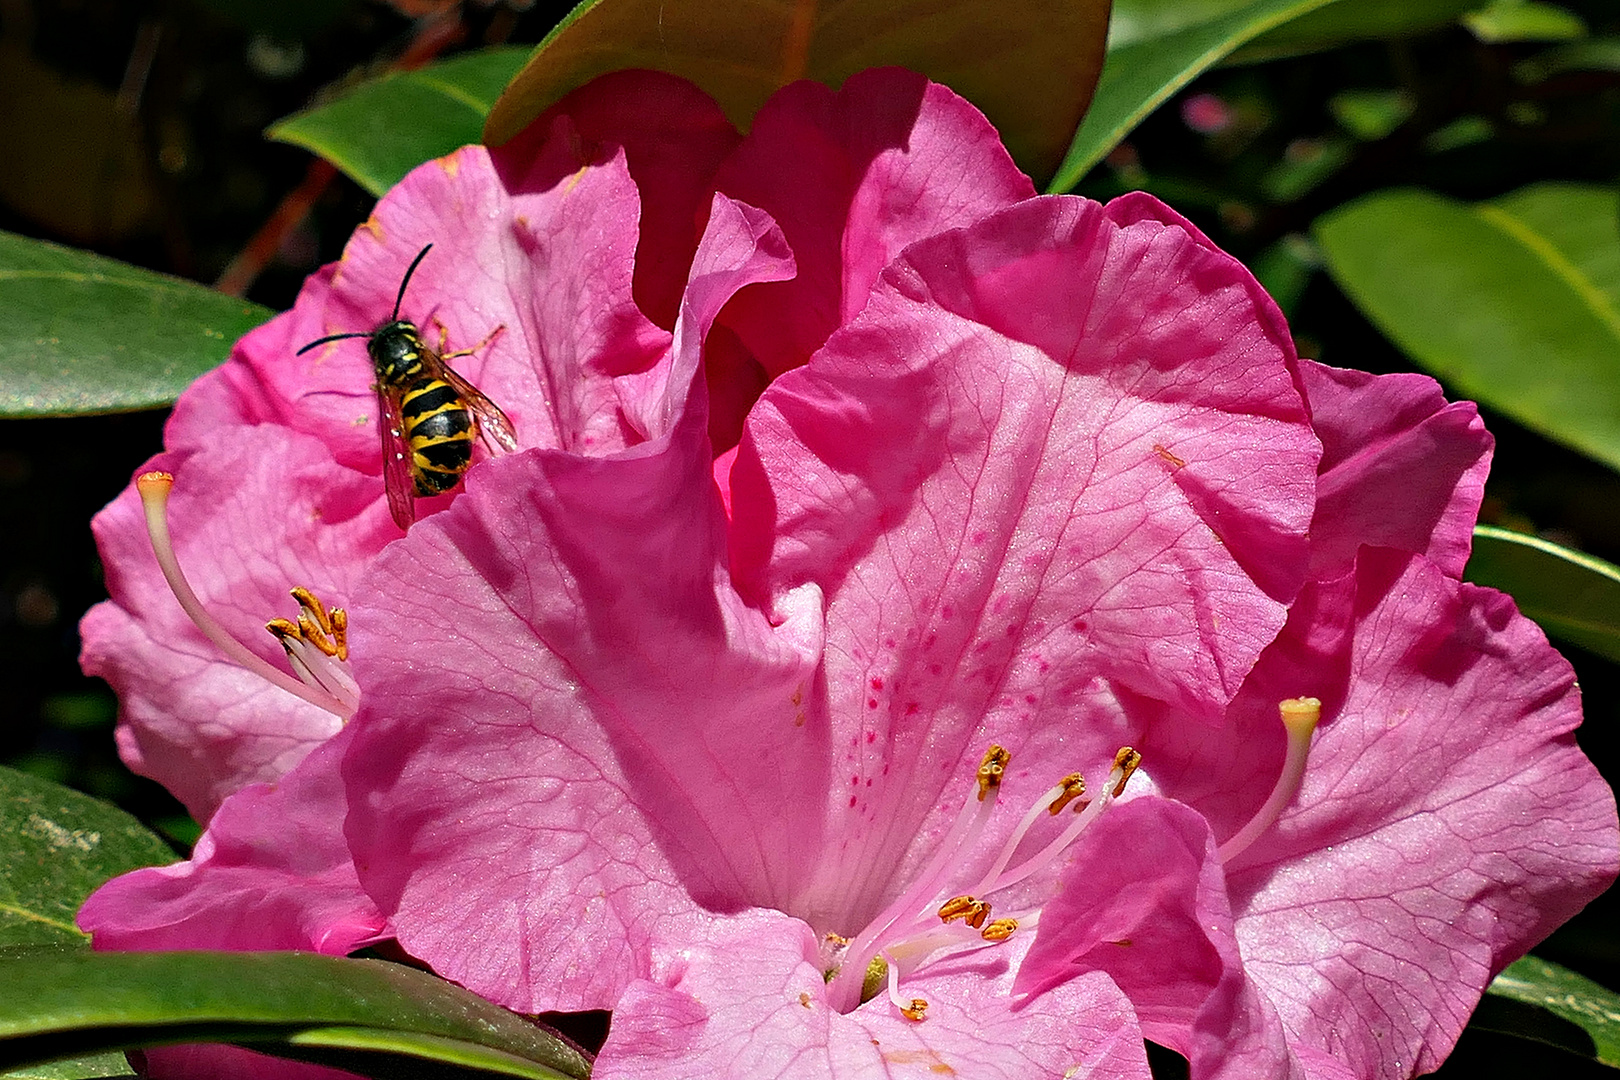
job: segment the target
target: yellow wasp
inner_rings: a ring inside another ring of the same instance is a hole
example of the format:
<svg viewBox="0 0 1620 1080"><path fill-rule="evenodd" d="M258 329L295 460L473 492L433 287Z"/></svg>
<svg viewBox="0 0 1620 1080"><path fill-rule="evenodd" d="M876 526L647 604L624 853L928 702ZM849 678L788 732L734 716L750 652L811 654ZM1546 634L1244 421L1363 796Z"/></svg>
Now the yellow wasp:
<svg viewBox="0 0 1620 1080"><path fill-rule="evenodd" d="M363 336L374 367L383 453L385 488L393 518L403 530L415 519L414 497L438 494L453 489L470 466L472 442L481 435L492 449L516 450L517 444L510 422L501 409L449 367L445 360L473 353L495 335L473 348L443 355L426 345L415 323L397 317L408 283L433 244L420 250L403 277L390 320L368 332L336 333L311 342L298 351L298 356L324 343Z"/></svg>

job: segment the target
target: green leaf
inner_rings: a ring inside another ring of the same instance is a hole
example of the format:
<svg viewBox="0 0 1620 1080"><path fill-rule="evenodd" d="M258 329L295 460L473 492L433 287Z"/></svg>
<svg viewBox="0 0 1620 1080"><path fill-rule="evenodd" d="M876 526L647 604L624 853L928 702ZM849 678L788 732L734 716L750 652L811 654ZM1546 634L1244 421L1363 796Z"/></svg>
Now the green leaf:
<svg viewBox="0 0 1620 1080"><path fill-rule="evenodd" d="M1514 77L1525 83L1541 82L1556 74L1579 70L1620 71L1620 37L1598 37L1574 41L1527 58L1513 68Z"/></svg>
<svg viewBox="0 0 1620 1080"><path fill-rule="evenodd" d="M1495 127L1488 118L1475 114L1461 116L1429 134L1422 145L1429 153L1442 153L1487 141L1495 136Z"/></svg>
<svg viewBox="0 0 1620 1080"><path fill-rule="evenodd" d="M550 1080L586 1077L590 1068L584 1056L556 1036L444 980L404 965L290 952L97 953L60 949L0 950L0 1069L71 1055L170 1043L229 1042L280 1056L360 1070L372 1076L415 1076L423 1061L436 1064L435 1075L495 1074Z"/></svg>
<svg viewBox="0 0 1620 1080"><path fill-rule="evenodd" d="M1479 40L1490 43L1530 41L1556 42L1576 39L1586 35L1586 26L1578 16L1566 9L1549 4L1519 0L1498 0L1464 17L1463 22Z"/></svg>
<svg viewBox="0 0 1620 1080"><path fill-rule="evenodd" d="M1620 569L1605 561L1542 539L1490 526L1480 526L1475 529L1473 551L1465 572L1466 579L1510 593L1523 613L1537 622L1550 637L1577 645L1620 663Z"/></svg>
<svg viewBox="0 0 1620 1080"><path fill-rule="evenodd" d="M136 1077L123 1052L110 1051L93 1055L27 1065L0 1074L0 1080L97 1080L110 1077Z"/></svg>
<svg viewBox="0 0 1620 1080"><path fill-rule="evenodd" d="M773 91L803 76L837 86L854 73L873 66L902 65L950 86L976 104L995 124L1014 159L1039 182L1051 174L1080 121L1100 69L1108 17L1108 0L1003 0L995 4L974 0L765 0L671 4L660 0L584 0L553 30L492 110L484 135L490 144L504 143L564 94L606 71L635 67L666 71L692 80L717 100L733 122L744 128Z"/></svg>
<svg viewBox="0 0 1620 1080"><path fill-rule="evenodd" d="M142 867L175 862L175 852L123 810L37 777L0 767L0 945L75 944L86 940L73 923L74 914L89 893L111 877Z"/></svg>
<svg viewBox="0 0 1620 1080"><path fill-rule="evenodd" d="M1533 956L1527 956L1508 966L1487 989L1488 993L1542 1008L1581 1027L1592 1039L1598 1060L1612 1066L1620 1066L1620 995L1568 969Z"/></svg>
<svg viewBox="0 0 1620 1080"><path fill-rule="evenodd" d="M1432 31L1455 23L1461 15L1479 6L1479 0L1356 0L1348 3L1336 3L1288 22L1260 36L1233 55L1233 62L1251 62L1320 51L1359 41L1401 38Z"/></svg>
<svg viewBox="0 0 1620 1080"><path fill-rule="evenodd" d="M1348 140L1337 136L1319 140L1297 140L1290 145L1284 157L1261 177L1260 189L1273 203L1285 203L1297 200L1324 182L1346 165L1353 157L1353 147Z"/></svg>
<svg viewBox="0 0 1620 1080"><path fill-rule="evenodd" d="M1089 169L1104 158L1141 120L1197 76L1240 46L1268 30L1329 4L1335 0L1195 0L1118 0L1109 37L1107 59L1090 108L1048 190L1061 192L1073 187Z"/></svg>
<svg viewBox="0 0 1620 1080"><path fill-rule="evenodd" d="M1365 141L1381 140L1392 133L1412 115L1414 103L1410 95L1400 90L1346 90L1336 94L1328 100L1328 108L1338 123L1358 139Z"/></svg>
<svg viewBox="0 0 1620 1080"><path fill-rule="evenodd" d="M1612 188L1546 182L1487 203L1467 204L1414 189L1390 189L1348 203L1316 221L1314 229L1331 275L1362 311L1415 361L1459 390L1547 436L1620 468L1620 221Z"/></svg>
<svg viewBox="0 0 1620 1080"><path fill-rule="evenodd" d="M225 360L232 342L273 314L261 306L222 295L195 284L80 251L0 231L0 311L5 312L6 332L0 340L0 418L116 412L167 406L194 378Z"/></svg>
<svg viewBox="0 0 1620 1080"><path fill-rule="evenodd" d="M396 72L363 82L332 100L278 121L265 132L269 138L303 147L333 163L371 194L379 196L416 166L480 139L484 121L500 92L530 56L529 48L499 47L460 56L408 72Z"/></svg>

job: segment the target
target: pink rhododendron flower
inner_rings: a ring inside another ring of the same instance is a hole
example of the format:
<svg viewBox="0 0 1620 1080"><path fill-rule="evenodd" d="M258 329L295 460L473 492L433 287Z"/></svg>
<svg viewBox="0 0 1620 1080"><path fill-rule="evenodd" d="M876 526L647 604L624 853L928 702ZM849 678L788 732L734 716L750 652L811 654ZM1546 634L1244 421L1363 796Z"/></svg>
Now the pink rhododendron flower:
<svg viewBox="0 0 1620 1080"><path fill-rule="evenodd" d="M112 881L80 913L100 947L350 948L386 936L446 977L516 1011L614 1009L597 1077L1146 1076L1143 1034L1188 1055L1195 1077L1405 1077L1440 1062L1490 978L1611 882L1620 859L1613 797L1572 741L1580 710L1569 668L1505 597L1460 582L1491 445L1471 405L1446 404L1430 379L1344 372L1296 359L1281 315L1244 268L1153 198L1036 198L979 114L947 90L900 71L780 92L741 139L684 83L633 72L587 86L501 151L468 148L410 174L290 312L252 334L178 405L165 452L179 565L226 633L252 640L259 659L227 660L167 595L131 493L97 519L114 600L85 620L86 661L124 696L124 753L212 819L193 861ZM432 240L401 314L463 345L506 329L459 368L512 417L520 450L475 462L462 490L424 502L402 537L384 507L368 362L353 340L292 358L301 343L386 318L405 265ZM310 685L294 696L241 666L278 661L270 637L249 637L293 585L347 611L342 651L311 601L287 648Z"/></svg>

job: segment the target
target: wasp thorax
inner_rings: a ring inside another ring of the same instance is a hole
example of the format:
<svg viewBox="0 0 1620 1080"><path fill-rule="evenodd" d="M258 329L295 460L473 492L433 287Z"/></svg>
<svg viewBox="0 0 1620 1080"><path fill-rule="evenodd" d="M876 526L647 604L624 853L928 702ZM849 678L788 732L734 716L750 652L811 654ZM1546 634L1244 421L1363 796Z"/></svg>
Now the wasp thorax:
<svg viewBox="0 0 1620 1080"><path fill-rule="evenodd" d="M367 347L380 383L389 386L402 385L421 372L424 344L416 325L404 320L397 320L381 326L369 336Z"/></svg>

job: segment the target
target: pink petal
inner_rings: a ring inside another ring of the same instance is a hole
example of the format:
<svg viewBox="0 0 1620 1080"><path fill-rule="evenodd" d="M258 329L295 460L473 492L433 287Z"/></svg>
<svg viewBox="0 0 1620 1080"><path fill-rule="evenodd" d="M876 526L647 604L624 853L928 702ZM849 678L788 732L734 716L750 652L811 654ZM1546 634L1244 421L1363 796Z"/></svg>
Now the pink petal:
<svg viewBox="0 0 1620 1080"><path fill-rule="evenodd" d="M826 792L816 776L777 770L804 733L793 727L791 695L810 680L820 643L816 625L774 627L724 589L724 521L717 505L701 390L693 394L703 327L735 287L787 272L784 245L759 212L720 199L696 258L672 357L653 368L668 384L629 375L618 384L652 440L621 454L596 459L552 450L502 457L475 472L463 497L383 553L353 618L355 671L366 691L346 772L357 798L347 827L365 885L392 916L402 945L446 976L518 1011L607 1007L645 967L653 932L693 906L687 892L719 905L738 905L739 879L758 880L767 854L792 849L797 822L779 808ZM760 731L763 716L782 716L773 734Z"/></svg>
<svg viewBox="0 0 1620 1080"><path fill-rule="evenodd" d="M222 370L182 398L166 437L171 449L188 448L193 435L227 422L276 423L317 436L343 465L376 476L382 470L374 373L362 339L333 342L297 356L302 346L328 334L372 330L390 317L406 269L424 245L435 245L411 279L398 314L418 325L431 347L475 352L450 360L451 366L507 412L523 445L560 446L585 452L611 452L641 437L622 428L611 387L612 379L651 366L667 349L669 335L644 317L632 296L641 203L623 152L584 165L573 118L560 112L545 132L527 136L528 171L515 170L509 151L498 166L484 147L468 147L416 169L379 201L371 220L353 236L340 263L309 278L293 309L243 338ZM638 151L652 179L672 179L681 171L653 141L642 139ZM679 241L663 236L654 244L684 270ZM698 162L684 187L705 186L710 165ZM665 219L673 213L670 191L659 202ZM600 129L600 109L586 109Z"/></svg>
<svg viewBox="0 0 1620 1080"><path fill-rule="evenodd" d="M1016 990L1026 993L1087 972L1107 972L1131 1001L1146 1037L1179 1051L1190 1060L1192 1076L1201 1080L1304 1076L1288 1048L1276 1011L1247 980L1236 940L1222 872L1208 826L1191 808L1147 796L1117 804L1084 833L1074 848L1057 895L1043 907L1036 940L1017 975Z"/></svg>
<svg viewBox="0 0 1620 1080"><path fill-rule="evenodd" d="M865 1077L924 1078L944 1075L989 1080L1026 1080L1031 1077L1149 1077L1139 1033L1128 1005L1104 975L1084 976L1015 1009L1006 992L1007 975L998 979L961 964L955 973L915 981L929 1005L923 1022L906 1020L883 995L846 1016L828 1008L814 934L806 924L776 912L755 910L719 921L698 940L672 942L658 950L650 979L634 983L625 993L592 1075L599 1080L665 1080L672 1077L702 1077L714 1080L854 1080Z"/></svg>
<svg viewBox="0 0 1620 1080"><path fill-rule="evenodd" d="M1142 191L1131 191L1110 201L1104 208L1107 218L1123 228L1142 222L1156 222L1179 227L1191 241L1215 256L1226 257L1226 253L1190 221L1154 196ZM1246 275L1241 284L1254 308L1254 316L1267 336L1281 343L1290 366L1298 363L1286 318L1270 296L1252 275Z"/></svg>
<svg viewBox="0 0 1620 1080"><path fill-rule="evenodd" d="M793 281L753 287L733 301L723 320L773 376L803 364L833 330L859 312L880 271L909 243L977 220L988 213L1034 195L1033 185L1013 164L994 130L976 108L946 88L899 68L869 70L849 78L837 94L818 83L799 82L777 93L756 115L749 134L721 171L717 184L726 194L766 210L781 226L798 260L799 274Z"/></svg>
<svg viewBox="0 0 1620 1080"><path fill-rule="evenodd" d="M1320 688L1327 707L1294 808L1227 868L1238 933L1251 977L1276 1004L1293 1041L1338 1059L1362 1076L1402 1077L1432 1069L1445 1057L1491 976L1566 920L1614 879L1620 856L1613 795L1573 741L1580 705L1570 668L1504 595L1458 583L1421 558L1364 548L1353 574L1319 588L1311 607L1349 625L1338 654L1297 646L1310 630L1291 623L1275 659L1268 653L1234 712L1236 730L1260 730L1261 714L1280 698ZM1261 766L1248 791L1270 785Z"/></svg>
<svg viewBox="0 0 1620 1080"><path fill-rule="evenodd" d="M944 828L941 791L969 775L988 741L999 741L1036 774L1029 798L1075 767L1109 761L1120 742L1118 695L1164 699L1183 714L1216 723L1258 655L1283 624L1286 603L1303 578L1318 451L1293 385L1287 347L1256 322L1252 279L1234 260L1205 250L1177 226L1142 220L1122 230L1093 203L1054 197L1030 201L967 229L914 245L886 272L864 311L804 368L779 378L759 401L731 474L733 571L742 594L767 608L810 583L826 597L825 692L814 699L813 728L825 727L837 786L826 826L826 875L803 902L835 923L858 926L892 895L897 866L915 866Z"/></svg>
<svg viewBox="0 0 1620 1080"><path fill-rule="evenodd" d="M606 453L641 440L614 410L613 379L654 364L667 348L668 334L644 318L631 297L640 200L622 155L585 168L578 167L568 117L558 118L533 173L565 172L568 180L543 188L509 190L483 147L467 147L414 171L379 202L370 225L354 233L322 309L310 310L309 340L327 333L371 329L387 318L406 267L426 243L435 244L414 275L399 314L419 325L430 344L437 346L444 327L450 349L471 348L501 326L487 346L451 362L456 370L507 412L521 445L559 447L585 453ZM372 381L363 340L324 345L292 363L275 356L280 376L310 396L321 391L320 367L363 368L367 377L346 376L345 387L367 389ZM375 398L368 391L330 419L365 436L359 459L381 468L375 426Z"/></svg>
<svg viewBox="0 0 1620 1080"><path fill-rule="evenodd" d="M1460 577L1469 554L1493 443L1472 402L1446 403L1437 382L1418 374L1373 375L1304 361L1299 365L1315 432L1324 444L1317 508L1311 531L1313 579L1326 580L1348 571L1362 543L1426 555L1452 577Z"/></svg>
<svg viewBox="0 0 1620 1080"><path fill-rule="evenodd" d="M341 734L318 747L278 783L250 785L226 800L197 844L189 861L131 872L106 883L88 898L77 917L97 949L151 951L182 949L307 950L340 956L387 936L385 921L361 890L340 827L348 804L337 768L349 740Z"/></svg>
<svg viewBox="0 0 1620 1080"><path fill-rule="evenodd" d="M380 202L372 221L355 236L343 262L310 278L294 309L244 337L230 361L184 394L165 433L172 454L154 462L179 474L171 517L181 561L210 610L273 663L284 663L264 621L293 613L288 587L309 585L329 604L343 605L362 567L397 533L384 510L374 372L361 340L339 341L297 357L300 346L330 332L372 328L390 315L406 265L428 241L436 245L412 279L402 310L437 344L436 318L450 329L450 347L470 345L494 326L505 327L486 348L452 363L507 410L525 441L605 453L648 437L635 429L623 379L657 364L670 338L641 315L631 297L639 202L623 155L581 169L569 115L559 114L551 140L530 140L543 165L562 166L568 182L543 189L504 188L485 150L471 147L417 170ZM165 783L203 821L226 795L246 783L277 778L335 728L335 719L287 696L225 660L191 628L156 572L133 490L97 521L114 604L97 607L84 624L86 669L112 681L124 704L121 749L134 768ZM683 175L672 146L645 132L629 139L650 181L673 183ZM667 116L686 111L689 134L712 128L699 149L713 159L736 138L713 126L716 107L662 98ZM605 138L608 91L582 98L593 131ZM712 160L689 169L685 186L706 186ZM675 212L668 190L659 196L666 220ZM680 243L660 239L666 254Z"/></svg>
<svg viewBox="0 0 1620 1080"><path fill-rule="evenodd" d="M275 1057L225 1044L194 1044L156 1047L132 1053L139 1074L149 1080L313 1080L356 1080L357 1074Z"/></svg>
<svg viewBox="0 0 1620 1080"><path fill-rule="evenodd" d="M542 190L564 180L580 166L603 163L621 148L641 201L640 231L635 254L634 297L644 313L660 327L672 330L709 205L714 173L741 138L714 101L688 81L658 71L617 71L596 79L569 94L508 143L490 152L497 171L513 190ZM574 161L559 159L544 146L559 115L569 118Z"/></svg>
<svg viewBox="0 0 1620 1080"><path fill-rule="evenodd" d="M644 72L612 75L573 93L500 151L470 146L415 170L380 200L370 221L357 232L340 263L309 278L294 308L241 339L227 364L182 397L165 437L169 449L180 450L224 424L276 423L318 436L343 465L377 476L380 466L372 367L361 340L336 343L297 357L300 347L330 333L371 330L390 317L405 269L425 244L436 245L413 278L399 314L416 322L435 348L443 325L450 350L475 346L498 327L505 328L485 347L451 365L511 414L521 440L530 445L623 444L610 415L599 415L603 378L639 370L659 357L669 338L637 309L637 299L666 327L671 325L708 204L714 170L739 138L712 101L682 80Z"/></svg>
<svg viewBox="0 0 1620 1080"><path fill-rule="evenodd" d="M338 718L277 688L228 659L193 626L157 569L138 497L131 486L93 520L111 600L92 609L81 625L83 669L110 681L120 700L119 748L130 767L163 783L204 823L226 795L251 782L276 780L339 727ZM289 588L309 587L330 606L345 606L364 562L397 533L377 497L377 480L335 465L315 440L269 424L254 428L229 426L190 441L190 452L164 454L148 464L177 475L168 510L180 565L210 612L270 664L289 670L282 648L264 628L268 619L298 615Z"/></svg>

